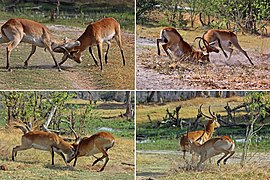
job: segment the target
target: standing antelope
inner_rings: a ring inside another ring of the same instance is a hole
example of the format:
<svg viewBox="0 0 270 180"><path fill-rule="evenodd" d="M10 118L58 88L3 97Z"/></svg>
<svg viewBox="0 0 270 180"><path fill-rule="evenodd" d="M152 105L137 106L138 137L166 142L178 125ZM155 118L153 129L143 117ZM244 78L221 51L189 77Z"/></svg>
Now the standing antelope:
<svg viewBox="0 0 270 180"><path fill-rule="evenodd" d="M99 59L100 61L100 67L102 71L102 48L103 42L106 42L108 46L105 55L105 62L107 65L108 53L110 46L110 40L114 38L115 38L116 41L120 49L123 61L123 65L125 65L125 60L122 47L120 24L113 18L105 18L98 21L89 24L86 29L84 33L76 40L80 42L80 46L77 46L73 48L69 48L70 55L66 54L63 58L62 62L60 62L60 65L64 63L68 58L72 59L78 63L82 62L81 55L84 50L88 47L89 47L89 51L96 65L98 65L98 64L97 60L92 51L92 47L96 45L97 45Z"/></svg>
<svg viewBox="0 0 270 180"><path fill-rule="evenodd" d="M209 45L205 45L208 52L220 52L213 46L219 46L222 51L227 59L228 60L230 59L232 54L233 50L231 47L232 44L242 53L246 56L251 64L251 65L255 65L253 63L247 54L241 47L238 42L237 35L232 32L228 30L221 30L213 29L208 31L203 34L202 39L205 39L206 43L207 41ZM229 51L230 53L229 58L227 55L224 50ZM199 45L202 51L202 47L200 46L200 42L199 40Z"/></svg>
<svg viewBox="0 0 270 180"><path fill-rule="evenodd" d="M1 28L2 37L0 39L0 44L5 43L9 43L9 44L6 49L7 51L7 63L6 67L10 72L11 70L9 61L10 59L11 51L21 42L32 44L32 49L30 54L24 63L25 66L28 66L28 62L31 57L35 52L36 50L36 46L41 47L47 49L50 53L58 70L61 71L61 70L57 62L53 53L53 49L58 49L59 52L68 52L66 48L71 48L80 44L76 43L72 43L67 47L60 45L52 40L51 34L48 29L48 28L41 24L31 20L18 18L14 18L16 19L9 19Z"/></svg>
<svg viewBox="0 0 270 180"><path fill-rule="evenodd" d="M157 39L158 56L160 53L159 43L164 42L162 43L166 43L162 45L162 46L164 50L171 60L172 58L172 57L168 51L168 49L172 52L173 52L174 55L179 57L183 55L187 57L191 57L191 59L196 60L200 60L204 61L209 62L209 53L205 54L201 51L196 50L190 46L187 42L183 40L182 36L179 34L175 28L165 28L161 30L160 35L160 39Z"/></svg>
<svg viewBox="0 0 270 180"><path fill-rule="evenodd" d="M220 167L220 162L224 159L223 163L226 164L227 160L235 153L234 149L235 147L235 143L227 136L220 136L222 137L213 138L207 141L203 144L201 144L193 140L189 139L189 143L191 147L191 150L200 155L200 160L198 164L197 165L197 169L200 170L202 166L203 163L208 159L219 154L224 153L224 157L223 155L217 162L218 167Z"/></svg>
<svg viewBox="0 0 270 180"><path fill-rule="evenodd" d="M190 150L189 138L190 139L194 141L200 140L200 144L204 143L205 142L210 139L213 133L214 133L214 129L220 126L216 115L215 115L211 112L210 105L209 108L209 112L211 116L211 117L208 116L202 113L201 109L202 107L202 105L200 105L199 112L200 113L204 116L209 119L207 124L205 130L200 130L189 132L188 133L183 135L180 140L180 146L183 152L183 157L185 160L185 155L186 151Z"/></svg>
<svg viewBox="0 0 270 180"><path fill-rule="evenodd" d="M54 165L54 152L55 152L61 156L67 165L67 163L64 154L67 154L67 159L69 159L75 154L75 150L72 145L63 140L62 138L57 135L53 133L40 131L33 131L27 132L27 130L25 127L17 125L13 127L19 128L23 131L24 135L22 137L21 141L21 145L14 147L12 151L12 160L14 161L18 151L21 151L33 148L50 152L52 156L52 165Z"/></svg>
<svg viewBox="0 0 270 180"><path fill-rule="evenodd" d="M115 140L111 133L105 132L100 132L95 134L90 137L86 137L81 140L80 141L76 149L76 152L71 158L67 159L67 161L68 163L72 161L75 157L75 160L73 166L75 166L77 161L77 158L83 156L90 156L98 153L102 153L103 155L102 157L95 160L92 165L93 166L98 162L105 158L106 159L104 164L100 170L98 171L103 171L105 167L109 160L109 158L107 152L110 148L112 148L115 142Z"/></svg>

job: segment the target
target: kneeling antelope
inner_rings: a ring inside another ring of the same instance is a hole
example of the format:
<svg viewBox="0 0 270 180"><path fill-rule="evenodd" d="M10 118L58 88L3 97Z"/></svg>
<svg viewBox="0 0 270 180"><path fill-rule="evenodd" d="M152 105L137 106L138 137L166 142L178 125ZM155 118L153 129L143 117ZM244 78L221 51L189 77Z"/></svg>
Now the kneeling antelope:
<svg viewBox="0 0 270 180"><path fill-rule="evenodd" d="M9 60L10 60L11 51L21 42L32 44L32 49L30 54L24 63L25 66L28 66L28 62L31 57L35 52L37 46L40 47L47 49L51 55L54 61L56 67L58 67L58 70L61 71L60 67L57 62L53 53L54 49L57 49L59 53L60 52L64 52L68 53L67 48L71 48L76 46L80 44L78 42L64 45L65 44L59 45L59 43L52 39L52 36L47 27L41 24L31 20L18 18L14 18L16 19L9 19L1 28L2 37L0 39L0 44L5 43L9 43L9 44L6 49L7 51L7 59L6 70L7 68L10 72L11 71L10 64Z"/></svg>
<svg viewBox="0 0 270 180"><path fill-rule="evenodd" d="M224 157L223 155L217 162L218 167L220 167L220 162L224 159L223 163L226 164L227 160L235 153L234 149L235 147L235 143L227 136L220 136L222 137L213 138L207 141L203 144L201 144L197 142L190 139L189 138L190 147L191 145L191 150L200 155L200 160L198 164L197 165L197 169L200 170L201 170L203 163L208 159L219 154L224 153Z"/></svg>
<svg viewBox="0 0 270 180"><path fill-rule="evenodd" d="M95 134L90 137L86 137L80 140L78 145L76 148L76 152L71 158L67 159L67 161L68 163L75 159L74 162L73 166L76 166L76 164L78 157L85 156L90 156L96 154L101 153L104 155L103 156L95 160L92 165L93 166L98 162L105 158L105 162L101 169L98 171L103 171L105 167L109 160L109 157L107 151L111 148L112 148L115 142L115 140L111 133L105 132L100 132Z"/></svg>
<svg viewBox="0 0 270 180"><path fill-rule="evenodd" d="M53 133L40 131L33 131L27 132L27 130L25 127L16 125L15 128L19 128L23 131L24 135L22 137L21 141L21 145L14 147L12 151L12 160L14 161L18 151L21 151L33 148L50 152L52 157L52 165L54 165L54 152L55 152L61 156L66 164L67 165L66 159L64 155L65 154L67 155L67 159L69 159L75 154L75 150L73 146L65 141L60 137L57 135Z"/></svg>
<svg viewBox="0 0 270 180"><path fill-rule="evenodd" d="M250 58L247 54L241 47L238 42L237 35L232 32L228 30L221 30L213 29L208 31L203 34L202 39L204 39L211 45L205 45L208 52L219 52L215 47L215 46L219 46L219 47L222 51L227 59L228 60L230 59L232 54L233 50L230 45L234 45L235 49L236 48L242 53L246 56L249 61L251 65L254 65ZM229 58L227 55L224 50L228 51L230 53ZM200 44L200 40L199 43L199 45L202 51L202 49L203 49Z"/></svg>
<svg viewBox="0 0 270 180"><path fill-rule="evenodd" d="M97 60L92 51L92 47L96 45L97 45L99 59L100 61L100 65L101 71L103 67L102 64L102 48L103 42L106 42L108 46L105 55L105 62L107 65L108 53L110 46L110 40L114 38L115 38L116 42L120 49L121 55L122 55L123 65L125 65L125 60L123 52L121 37L120 24L113 18L105 18L96 22L90 23L87 27L84 33L76 40L80 42L80 45L73 48L68 48L70 53L70 56L67 52L64 56L62 62L60 62L60 65L64 63L68 58L72 59L76 62L79 63L83 62L81 57L84 50L89 47L89 51L96 65L98 65L98 64Z"/></svg>
<svg viewBox="0 0 270 180"><path fill-rule="evenodd" d="M164 28L163 30L162 28L160 35L160 39L157 39L158 56L160 53L159 43L166 43L162 45L162 46L164 50L171 60L172 58L172 57L168 51L168 49L172 52L173 52L174 55L179 57L183 55L187 57L189 57L194 60L198 60L209 62L209 54L207 53L205 54L201 51L196 50L190 46L187 42L183 40L182 36L179 34L175 28Z"/></svg>

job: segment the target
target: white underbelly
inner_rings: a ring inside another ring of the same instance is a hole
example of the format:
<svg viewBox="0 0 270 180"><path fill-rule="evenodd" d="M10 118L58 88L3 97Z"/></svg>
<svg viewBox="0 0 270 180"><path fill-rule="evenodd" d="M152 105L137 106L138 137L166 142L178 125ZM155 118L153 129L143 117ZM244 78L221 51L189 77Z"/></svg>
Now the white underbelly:
<svg viewBox="0 0 270 180"><path fill-rule="evenodd" d="M38 144L34 144L33 142L32 147L36 149L48 151L48 148L45 146Z"/></svg>
<svg viewBox="0 0 270 180"><path fill-rule="evenodd" d="M22 40L20 41L23 42L27 43L32 44L39 47L45 47L42 39L43 38L30 36L28 35L24 35Z"/></svg>
<svg viewBox="0 0 270 180"><path fill-rule="evenodd" d="M102 41L106 41L105 42L110 40L114 37L115 33L111 33L113 34L110 34L102 39L104 40Z"/></svg>
<svg viewBox="0 0 270 180"><path fill-rule="evenodd" d="M84 156L90 156L95 154L100 153L100 149L99 151L95 146L92 150L88 151L88 153Z"/></svg>

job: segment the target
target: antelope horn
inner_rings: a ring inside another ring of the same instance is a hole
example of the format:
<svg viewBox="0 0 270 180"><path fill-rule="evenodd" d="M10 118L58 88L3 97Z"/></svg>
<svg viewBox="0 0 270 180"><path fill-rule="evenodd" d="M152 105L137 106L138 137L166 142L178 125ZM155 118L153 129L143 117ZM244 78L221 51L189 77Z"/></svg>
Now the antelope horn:
<svg viewBox="0 0 270 180"><path fill-rule="evenodd" d="M57 52L58 47L59 48L65 51L68 55L69 56L70 56L70 52L68 51L66 47L62 46L58 46L54 48L53 51Z"/></svg>
<svg viewBox="0 0 270 180"><path fill-rule="evenodd" d="M199 46L202 51L203 49L201 46L200 42L202 39L205 46L208 53L209 53L207 47L207 46L211 46L210 45L204 38L200 37L196 37L195 40L197 39L201 39L199 41ZM207 44L207 45L206 46L206 44Z"/></svg>
<svg viewBox="0 0 270 180"><path fill-rule="evenodd" d="M206 115L201 111L202 105L201 103L200 107L200 111L202 115L210 119L212 119L212 117Z"/></svg>
<svg viewBox="0 0 270 180"><path fill-rule="evenodd" d="M212 117L216 117L215 116L211 111L211 106L209 106L209 112Z"/></svg>
<svg viewBox="0 0 270 180"><path fill-rule="evenodd" d="M75 140L76 142L79 138L79 137L73 128L69 125L69 127L74 135L75 136Z"/></svg>

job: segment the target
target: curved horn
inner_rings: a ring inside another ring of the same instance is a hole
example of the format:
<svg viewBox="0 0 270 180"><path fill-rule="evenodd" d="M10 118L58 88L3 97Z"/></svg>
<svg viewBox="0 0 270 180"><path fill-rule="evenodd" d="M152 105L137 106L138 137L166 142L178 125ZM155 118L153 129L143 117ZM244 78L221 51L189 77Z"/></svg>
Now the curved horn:
<svg viewBox="0 0 270 180"><path fill-rule="evenodd" d="M199 39L199 40L198 44L200 49L203 51L203 48L201 46L201 39L203 38L199 37L196 37L194 40L194 41L198 39Z"/></svg>
<svg viewBox="0 0 270 180"><path fill-rule="evenodd" d="M74 135L75 137L75 142L78 141L79 137L73 128L69 125L69 127Z"/></svg>
<svg viewBox="0 0 270 180"><path fill-rule="evenodd" d="M208 48L207 47L211 45L203 38L201 37L196 37L195 40L197 39L201 39L199 41L199 46L202 51L202 48L200 44L200 42L202 39L205 46L208 53L209 53L208 50ZM207 44L207 45L206 46L206 44Z"/></svg>
<svg viewBox="0 0 270 180"><path fill-rule="evenodd" d="M207 118L212 119L212 117L205 115L201 110L201 108L203 104L200 105L200 110L201 114Z"/></svg>
<svg viewBox="0 0 270 180"><path fill-rule="evenodd" d="M68 51L66 47L62 46L58 46L54 48L53 51L55 52L59 52L59 50L56 50L59 48L65 51L68 55L69 56L70 56L70 52ZM61 50L61 52L62 52L62 51Z"/></svg>
<svg viewBox="0 0 270 180"><path fill-rule="evenodd" d="M215 117L214 113L211 112L211 106L209 106L209 112L212 117Z"/></svg>

